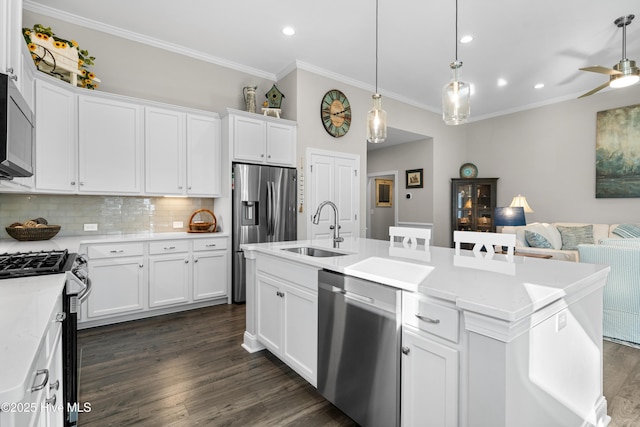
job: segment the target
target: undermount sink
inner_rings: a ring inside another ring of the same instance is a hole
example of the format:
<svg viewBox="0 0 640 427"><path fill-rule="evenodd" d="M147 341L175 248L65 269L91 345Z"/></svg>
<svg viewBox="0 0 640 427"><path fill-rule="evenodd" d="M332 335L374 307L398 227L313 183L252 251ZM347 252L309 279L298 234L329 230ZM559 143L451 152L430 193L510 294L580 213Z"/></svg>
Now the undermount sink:
<svg viewBox="0 0 640 427"><path fill-rule="evenodd" d="M281 250L283 250L304 255L314 257L327 257L342 256L347 254L312 247L294 247L290 248L285 248Z"/></svg>

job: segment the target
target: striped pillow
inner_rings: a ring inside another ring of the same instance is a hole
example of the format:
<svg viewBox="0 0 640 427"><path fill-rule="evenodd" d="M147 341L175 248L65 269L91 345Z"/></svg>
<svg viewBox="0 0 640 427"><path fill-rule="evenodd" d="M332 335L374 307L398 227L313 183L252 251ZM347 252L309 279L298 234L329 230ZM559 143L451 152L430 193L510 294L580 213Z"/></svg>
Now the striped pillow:
<svg viewBox="0 0 640 427"><path fill-rule="evenodd" d="M611 232L623 238L640 238L640 225L636 224L620 224Z"/></svg>
<svg viewBox="0 0 640 427"><path fill-rule="evenodd" d="M558 225L557 228L561 235L562 239L562 250L577 250L577 246L580 244L595 244L593 233L593 225L571 227Z"/></svg>

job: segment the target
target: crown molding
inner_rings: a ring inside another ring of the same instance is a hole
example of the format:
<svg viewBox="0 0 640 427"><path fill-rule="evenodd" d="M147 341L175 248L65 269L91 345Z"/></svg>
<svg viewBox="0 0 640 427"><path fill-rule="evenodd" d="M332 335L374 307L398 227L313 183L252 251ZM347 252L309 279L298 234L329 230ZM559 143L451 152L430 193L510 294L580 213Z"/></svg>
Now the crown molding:
<svg viewBox="0 0 640 427"><path fill-rule="evenodd" d="M80 16L27 0L24 0L23 8L32 12L41 14L73 24L119 37L196 59L262 78L275 81L277 75L265 71L230 61L211 55L204 54L201 52L190 48L147 36Z"/></svg>

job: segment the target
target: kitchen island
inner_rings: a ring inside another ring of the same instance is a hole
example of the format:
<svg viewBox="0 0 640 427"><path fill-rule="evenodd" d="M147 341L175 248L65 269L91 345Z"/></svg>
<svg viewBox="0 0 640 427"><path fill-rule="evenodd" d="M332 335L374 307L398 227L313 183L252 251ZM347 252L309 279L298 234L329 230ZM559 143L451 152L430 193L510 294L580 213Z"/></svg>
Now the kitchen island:
<svg viewBox="0 0 640 427"><path fill-rule="evenodd" d="M476 256L473 252L436 247L409 249L398 244L368 239L348 238L337 248L333 249L331 240L284 242L247 245L243 247L247 261L247 316L243 347L252 352L267 348L315 386L317 378L317 285L317 272L323 269L384 284L402 289L402 388L401 417L403 426L427 425L446 426L606 426L609 422L602 390L602 293L609 267L497 254L490 258ZM337 252L340 256L316 257L286 250L294 247L309 247Z"/></svg>

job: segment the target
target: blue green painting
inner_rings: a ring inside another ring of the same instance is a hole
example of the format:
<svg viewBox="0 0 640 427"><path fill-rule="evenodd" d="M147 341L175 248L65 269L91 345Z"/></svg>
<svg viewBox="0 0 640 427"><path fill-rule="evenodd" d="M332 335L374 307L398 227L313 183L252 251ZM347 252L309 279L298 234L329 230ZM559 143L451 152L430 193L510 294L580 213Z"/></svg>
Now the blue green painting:
<svg viewBox="0 0 640 427"><path fill-rule="evenodd" d="M596 198L631 198L640 197L640 105L635 105L597 112L596 149Z"/></svg>

